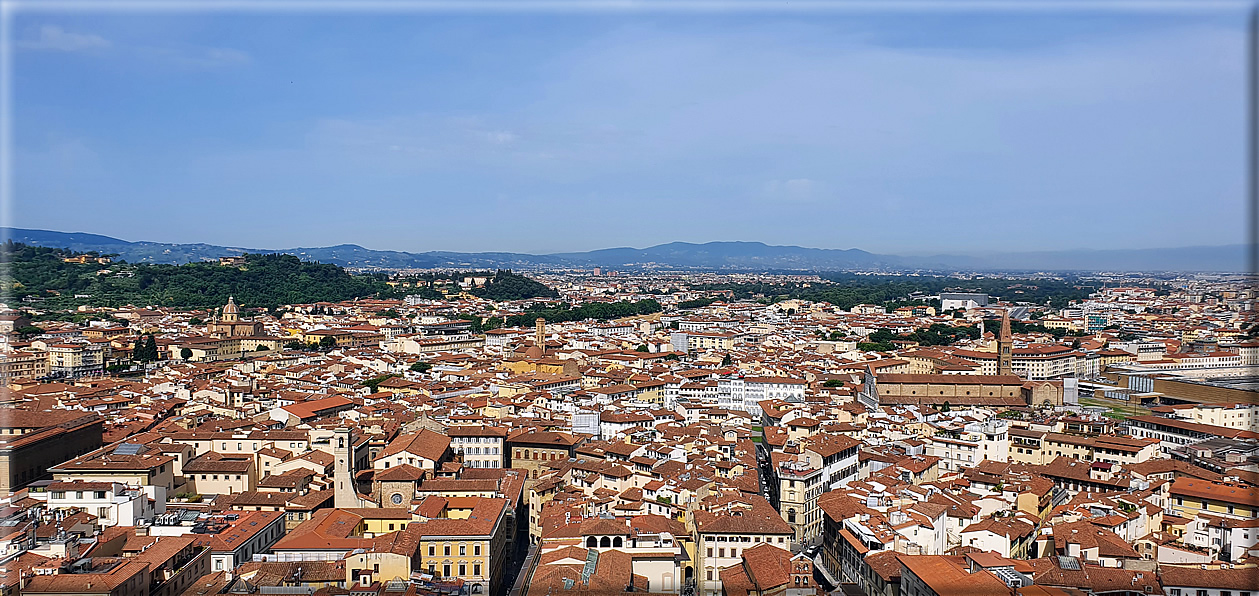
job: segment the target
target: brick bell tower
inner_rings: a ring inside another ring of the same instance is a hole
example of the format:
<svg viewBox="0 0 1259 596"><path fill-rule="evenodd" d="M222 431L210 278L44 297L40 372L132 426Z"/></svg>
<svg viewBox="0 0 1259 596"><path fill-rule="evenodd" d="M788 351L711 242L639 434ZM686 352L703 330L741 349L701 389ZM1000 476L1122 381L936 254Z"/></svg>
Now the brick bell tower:
<svg viewBox="0 0 1259 596"><path fill-rule="evenodd" d="M1003 309L1002 320L997 343L998 355L998 368L997 373L1000 375L1009 375L1014 374L1012 370L1012 337L1009 313L1009 309Z"/></svg>

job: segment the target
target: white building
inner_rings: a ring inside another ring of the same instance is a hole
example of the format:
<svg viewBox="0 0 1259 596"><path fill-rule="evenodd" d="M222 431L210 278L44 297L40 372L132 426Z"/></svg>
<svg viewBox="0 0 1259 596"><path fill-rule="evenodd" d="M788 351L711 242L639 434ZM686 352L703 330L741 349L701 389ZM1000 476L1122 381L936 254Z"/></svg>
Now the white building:
<svg viewBox="0 0 1259 596"><path fill-rule="evenodd" d="M791 402L803 402L807 381L783 377L751 377L733 376L719 379L717 387L718 406L723 408L746 411L758 419L763 413L758 403L768 399L778 399Z"/></svg>
<svg viewBox="0 0 1259 596"><path fill-rule="evenodd" d="M47 505L49 510L81 510L97 516L99 527L122 526L137 526L142 521L152 520L155 515L155 506L150 504L149 495L142 489L129 487L125 484L109 482L63 481L50 483L47 488Z"/></svg>

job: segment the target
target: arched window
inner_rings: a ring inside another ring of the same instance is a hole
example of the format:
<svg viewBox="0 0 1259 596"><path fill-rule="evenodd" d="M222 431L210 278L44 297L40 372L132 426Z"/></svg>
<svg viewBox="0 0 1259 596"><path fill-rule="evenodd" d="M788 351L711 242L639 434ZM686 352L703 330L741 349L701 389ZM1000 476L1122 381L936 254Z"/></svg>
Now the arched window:
<svg viewBox="0 0 1259 596"><path fill-rule="evenodd" d="M793 508L788 510L788 517L787 521L790 523L796 523L796 510Z"/></svg>
<svg viewBox="0 0 1259 596"><path fill-rule="evenodd" d="M338 437L338 449L342 449L345 448L345 444L344 439L343 437Z"/></svg>
<svg viewBox="0 0 1259 596"><path fill-rule="evenodd" d="M593 536L589 536L586 541L586 547L596 547L598 540Z"/></svg>
<svg viewBox="0 0 1259 596"><path fill-rule="evenodd" d="M609 537L605 536L600 540L600 546L606 548L611 546L611 541Z"/></svg>
<svg viewBox="0 0 1259 596"><path fill-rule="evenodd" d="M616 547L622 547L623 545L623 539L620 537L616 537L613 541L613 546Z"/></svg>

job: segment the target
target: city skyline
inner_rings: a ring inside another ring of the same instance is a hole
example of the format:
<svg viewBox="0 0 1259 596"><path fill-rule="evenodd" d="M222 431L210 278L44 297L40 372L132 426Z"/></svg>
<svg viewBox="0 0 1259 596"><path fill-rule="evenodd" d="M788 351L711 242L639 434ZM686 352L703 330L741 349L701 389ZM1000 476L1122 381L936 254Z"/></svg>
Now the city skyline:
<svg viewBox="0 0 1259 596"><path fill-rule="evenodd" d="M326 246L352 242L380 250L550 253L675 242L744 241L901 254L980 252L1009 246L994 222L1025 223L1040 232L1019 236L1020 250L1141 248L1244 243L1244 11L1160 13L750 15L649 14L157 15L18 14L13 22L14 189L10 225L164 242L198 241L229 246ZM1186 204L1204 224L1185 227Z"/></svg>

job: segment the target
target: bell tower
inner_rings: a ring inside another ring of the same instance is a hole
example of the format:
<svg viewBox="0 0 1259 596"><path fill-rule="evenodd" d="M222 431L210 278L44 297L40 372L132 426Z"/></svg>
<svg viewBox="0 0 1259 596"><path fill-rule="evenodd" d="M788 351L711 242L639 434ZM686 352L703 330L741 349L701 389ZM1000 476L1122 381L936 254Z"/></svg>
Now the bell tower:
<svg viewBox="0 0 1259 596"><path fill-rule="evenodd" d="M352 436L349 428L343 427L335 430L333 439L334 471L334 508L353 508L359 506L359 501L354 483L354 453Z"/></svg>
<svg viewBox="0 0 1259 596"><path fill-rule="evenodd" d="M997 344L998 353L997 374L1002 375L1008 375L1013 374L1012 367L1012 335L1008 309L1004 309Z"/></svg>

